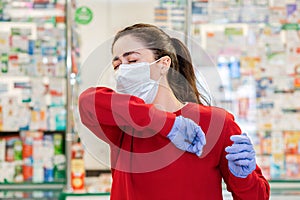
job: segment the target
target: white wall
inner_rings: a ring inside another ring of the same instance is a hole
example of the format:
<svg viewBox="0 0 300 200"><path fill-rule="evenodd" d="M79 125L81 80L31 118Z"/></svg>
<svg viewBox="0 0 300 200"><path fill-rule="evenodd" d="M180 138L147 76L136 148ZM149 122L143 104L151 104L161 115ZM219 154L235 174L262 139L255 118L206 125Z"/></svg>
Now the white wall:
<svg viewBox="0 0 300 200"><path fill-rule="evenodd" d="M78 7L82 6L86 6L93 10L94 17L90 24L86 25L78 25L81 34L81 38L82 42L81 47L81 58L84 60L88 56L90 52L102 43L107 40L113 37L114 34L119 30L127 26L131 25L135 23L154 23L154 7L158 1L155 0L78 0Z"/></svg>
<svg viewBox="0 0 300 200"><path fill-rule="evenodd" d="M111 40L117 31L135 23L153 23L154 19L154 7L158 1L154 0L77 0L78 7L85 6L89 7L93 13L93 20L88 25L78 25L78 29L80 34L81 46L80 45L81 55L81 61L82 65L81 76L82 82L80 87L80 91L98 83L99 76L105 79L105 75L102 74L104 66L108 69L111 59L110 50ZM96 139L91 136L86 139L88 142L87 146L93 146L93 152L98 152L96 156L106 163L109 161L108 146L99 142L94 142ZM105 166L96 161L87 151L85 154L85 161L86 169L95 169L104 168ZM88 134L89 130L79 124L79 132L84 135Z"/></svg>

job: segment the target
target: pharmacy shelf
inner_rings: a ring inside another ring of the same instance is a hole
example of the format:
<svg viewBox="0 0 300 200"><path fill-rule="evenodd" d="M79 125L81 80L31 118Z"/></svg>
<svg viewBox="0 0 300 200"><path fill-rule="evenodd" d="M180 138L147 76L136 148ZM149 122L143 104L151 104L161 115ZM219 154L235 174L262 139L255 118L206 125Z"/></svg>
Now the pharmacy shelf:
<svg viewBox="0 0 300 200"><path fill-rule="evenodd" d="M65 76L61 76L47 75L25 75L27 74L23 75L24 74L16 75L12 75L8 73L9 74L0 73L0 78L11 79L24 78L28 78L25 80L28 80L32 78L41 79L46 77L50 79L66 79L66 77Z"/></svg>
<svg viewBox="0 0 300 200"><path fill-rule="evenodd" d="M24 130L14 131L10 131L0 130L0 136L1 134L0 139L1 137L10 136L19 136L20 132L25 131L40 131L47 135L50 134L54 134L56 133L61 134L65 134L65 131L60 130L54 131L56 130L51 131L53 130Z"/></svg>
<svg viewBox="0 0 300 200"><path fill-rule="evenodd" d="M30 38L32 39L36 39L37 37L37 33L36 29L37 25L35 23L29 22L4 22L0 21L0 31L9 32L11 31L11 28L23 28L30 29L31 31ZM28 15L30 12L29 13L27 9L27 11L26 15ZM24 10L23 12L25 12Z"/></svg>
<svg viewBox="0 0 300 200"><path fill-rule="evenodd" d="M70 0L63 0L53 4L42 5L35 4L29 5L26 1L23 5L22 2L9 2L8 6L4 5L3 10L3 14L8 20L12 20L12 22L0 22L0 28L5 36L11 32L11 28L31 29L31 35L27 36L31 40L39 40L44 38L44 30L40 30L40 26L48 29L56 28L60 31L65 31L61 38L57 38L58 42L65 42L63 39L67 40L66 46L62 45L60 47L66 51L66 57L62 51L60 54L64 60L64 65L58 65L63 63L57 63L59 68L59 77L55 76L47 75L46 71L41 73L43 75L39 76L40 73L34 73L38 75L36 77L29 74L20 74L19 78L27 77L28 79L41 78L45 76L49 77L50 80L58 78L60 79L64 79L63 85L65 85L64 90L66 99L63 106L67 112L66 127L64 131L48 130L40 130L46 134L59 133L63 134L63 140L64 154L67 160L66 165L66 178L61 182L56 182L50 183L46 182L40 183L27 182L21 183L0 183L0 199L2 199L1 191L13 190L17 191L27 189L32 191L39 190L45 190L54 189L62 191L63 187L67 191L71 191L70 163L71 147L73 136L72 127L72 112L70 104L72 99L70 93L72 91L70 87L70 69L72 69L71 54L70 54L72 36L71 27L72 23L70 20L72 16L72 10L70 9L74 2ZM6 135L4 136L18 135L21 131L17 131L18 127L12 127L12 131L4 130L0 131L1 136ZM0 74L0 79L7 80L13 77L12 74ZM47 57L47 55L41 55L41 52L34 52L34 55L43 56ZM9 44L5 42L5 47L10 48ZM60 71L60 67L64 67L65 71ZM32 22L22 22L24 21L34 21ZM41 36L38 32L41 31ZM56 22L58 26L53 22Z"/></svg>
<svg viewBox="0 0 300 200"><path fill-rule="evenodd" d="M94 200L99 199L109 199L110 195L111 194L107 192L99 193L68 193L62 192L59 198L59 200L78 199L96 199Z"/></svg>
<svg viewBox="0 0 300 200"><path fill-rule="evenodd" d="M18 135L19 135L19 131L10 131L0 130L1 137L5 136Z"/></svg>
<svg viewBox="0 0 300 200"><path fill-rule="evenodd" d="M6 189L5 187L5 190L1 190L0 188L0 199L7 200L16 200L20 199L25 200L48 200L52 199L52 200L56 199L57 200L62 192L62 188L53 188L55 189L50 188L36 189L37 188L23 189Z"/></svg>
<svg viewBox="0 0 300 200"><path fill-rule="evenodd" d="M60 182L44 183L31 183L27 182L29 183L0 183L0 190L30 190L34 189L41 190L45 189L54 190L62 190L64 186L65 183L64 182Z"/></svg>
<svg viewBox="0 0 300 200"><path fill-rule="evenodd" d="M43 9L32 9L12 8L10 9L5 9L6 14L10 16L12 18L26 18L30 17L37 18L48 16L52 16L50 17L57 16L65 16L65 14L63 10L53 8Z"/></svg>
<svg viewBox="0 0 300 200"><path fill-rule="evenodd" d="M87 169L86 172L86 177L96 177L100 175L100 174L107 173L111 173L111 170L110 169L106 169L94 170Z"/></svg>
<svg viewBox="0 0 300 200"><path fill-rule="evenodd" d="M271 180L269 181L271 189L272 190L296 190L300 191L300 180L286 180L282 179L280 180Z"/></svg>
<svg viewBox="0 0 300 200"><path fill-rule="evenodd" d="M95 200L98 200L103 199L108 200L110 196L110 193L63 193L65 192L61 193L60 198L59 196L59 200L79 199L86 200L86 199L93 200L91 199Z"/></svg>

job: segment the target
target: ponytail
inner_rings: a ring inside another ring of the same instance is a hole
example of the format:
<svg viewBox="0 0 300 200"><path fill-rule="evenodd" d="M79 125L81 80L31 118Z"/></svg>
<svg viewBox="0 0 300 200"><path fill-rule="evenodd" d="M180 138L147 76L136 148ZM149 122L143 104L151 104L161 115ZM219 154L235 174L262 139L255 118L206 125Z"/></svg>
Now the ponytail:
<svg viewBox="0 0 300 200"><path fill-rule="evenodd" d="M181 94L185 95L181 97L187 101L194 102L199 104L203 104L202 103L200 99L204 100L207 105L209 105L209 101L203 96L200 94L197 88L196 82L196 78L194 70L190 53L187 47L179 40L175 38L171 38L172 44L175 49L176 53L177 61L177 66L174 66L174 69L179 72L181 76L184 76L180 79L186 79L179 82L183 81L183 85L179 85L178 81L172 77L170 76L175 76L171 73L169 78L168 76L168 78L169 82L178 82L176 83L177 87L177 90L172 88L172 84L170 83L170 85L176 96ZM188 84L185 84L187 80Z"/></svg>

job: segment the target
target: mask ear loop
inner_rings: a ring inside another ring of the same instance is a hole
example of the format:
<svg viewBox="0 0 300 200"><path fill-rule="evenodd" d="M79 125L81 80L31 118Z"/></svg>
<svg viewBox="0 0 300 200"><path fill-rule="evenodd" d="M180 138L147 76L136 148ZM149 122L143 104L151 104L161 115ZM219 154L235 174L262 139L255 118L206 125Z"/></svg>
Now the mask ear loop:
<svg viewBox="0 0 300 200"><path fill-rule="evenodd" d="M160 82L163 76L162 74L161 74L158 80L155 81L154 79L155 83L155 84L159 85ZM149 66L150 66L160 61L163 57L160 57L160 58L149 64ZM152 78L152 80L153 80L153 79Z"/></svg>
<svg viewBox="0 0 300 200"><path fill-rule="evenodd" d="M169 70L168 68L165 72L161 72L160 75L159 79L155 81L155 84L160 85L160 82L164 75L166 75L168 70ZM165 87L168 88L162 84L161 85L161 86ZM161 69L162 71L164 67L162 67ZM157 61L161 59L162 58L158 59Z"/></svg>
<svg viewBox="0 0 300 200"><path fill-rule="evenodd" d="M156 60L149 64L149 66L150 66L158 62L163 58L161 56L160 58Z"/></svg>

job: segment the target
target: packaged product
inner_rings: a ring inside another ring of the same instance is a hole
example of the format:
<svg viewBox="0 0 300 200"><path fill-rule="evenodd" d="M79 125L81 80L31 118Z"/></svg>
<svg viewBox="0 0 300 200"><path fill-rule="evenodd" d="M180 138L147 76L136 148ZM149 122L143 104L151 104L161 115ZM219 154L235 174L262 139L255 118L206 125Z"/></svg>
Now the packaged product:
<svg viewBox="0 0 300 200"><path fill-rule="evenodd" d="M54 167L53 158L47 158L44 163L44 181L47 182L53 182L54 180Z"/></svg>
<svg viewBox="0 0 300 200"><path fill-rule="evenodd" d="M85 183L84 185L85 179L85 170L84 163L83 159L72 159L71 162L71 183L72 187L75 192L78 191L84 191L85 187Z"/></svg>
<svg viewBox="0 0 300 200"><path fill-rule="evenodd" d="M59 155L63 154L63 139L62 134L57 133L56 135L55 133L53 137L54 141L54 153L55 155Z"/></svg>
<svg viewBox="0 0 300 200"><path fill-rule="evenodd" d="M44 182L44 161L40 159L35 159L33 162L33 174L32 181L35 183L40 183Z"/></svg>
<svg viewBox="0 0 300 200"><path fill-rule="evenodd" d="M64 181L66 173L66 159L65 155L55 155L54 158L54 180L58 182L63 181Z"/></svg>
<svg viewBox="0 0 300 200"><path fill-rule="evenodd" d="M15 161L19 161L22 160L22 147L23 149L22 145L22 141L20 139L16 139L18 140L15 140L14 145L14 159Z"/></svg>
<svg viewBox="0 0 300 200"><path fill-rule="evenodd" d="M0 163L5 161L6 148L6 144L5 146L6 143L6 140L4 138L0 138Z"/></svg>
<svg viewBox="0 0 300 200"><path fill-rule="evenodd" d="M32 157L26 157L28 158L24 158L23 161L23 173L24 181L31 182L33 177L33 162Z"/></svg>

